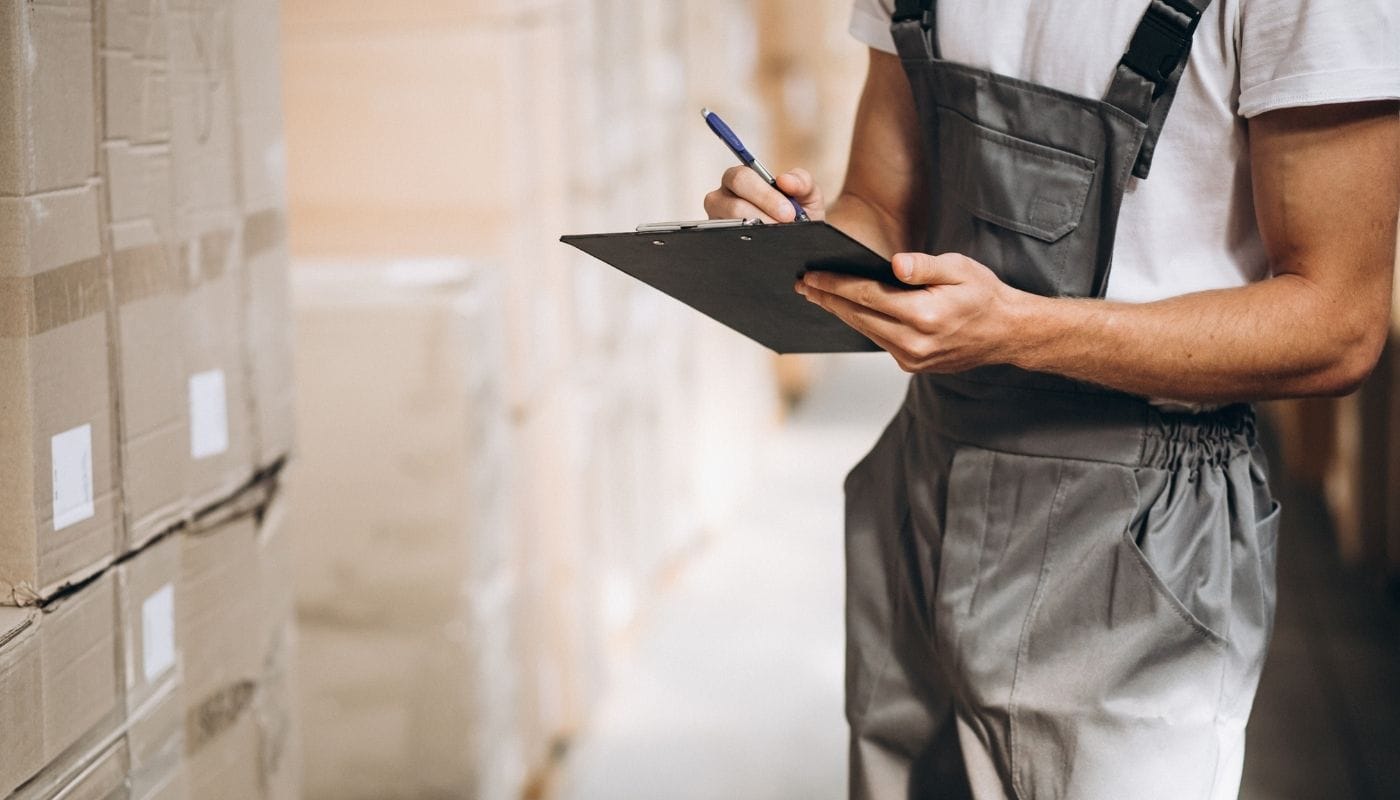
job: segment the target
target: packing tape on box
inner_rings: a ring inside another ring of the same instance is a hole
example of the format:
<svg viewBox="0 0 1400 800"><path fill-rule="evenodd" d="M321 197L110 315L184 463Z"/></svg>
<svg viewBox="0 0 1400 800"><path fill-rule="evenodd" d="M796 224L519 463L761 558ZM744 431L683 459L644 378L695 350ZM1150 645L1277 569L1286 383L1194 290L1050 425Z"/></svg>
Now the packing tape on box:
<svg viewBox="0 0 1400 800"><path fill-rule="evenodd" d="M187 710L186 723L186 753L191 754L198 752L207 743L232 726L250 707L257 687L253 681L243 680L232 683L213 693L196 706Z"/></svg>
<svg viewBox="0 0 1400 800"><path fill-rule="evenodd" d="M116 302L120 307L159 294L170 292L178 286L176 271L164 244L155 243L113 253L113 267Z"/></svg>
<svg viewBox="0 0 1400 800"><path fill-rule="evenodd" d="M244 221L243 238L244 258L250 261L272 250L281 248L285 245L287 234L286 216L281 209L269 209L246 216Z"/></svg>
<svg viewBox="0 0 1400 800"><path fill-rule="evenodd" d="M0 338L22 338L31 337L105 311L108 300L102 257L93 257L30 276L18 277L0 277Z"/></svg>
<svg viewBox="0 0 1400 800"><path fill-rule="evenodd" d="M219 279L227 271L231 245L233 241L233 233L227 229L206 233L192 240L182 243L180 247L180 263L185 266L182 275L185 290L189 291Z"/></svg>

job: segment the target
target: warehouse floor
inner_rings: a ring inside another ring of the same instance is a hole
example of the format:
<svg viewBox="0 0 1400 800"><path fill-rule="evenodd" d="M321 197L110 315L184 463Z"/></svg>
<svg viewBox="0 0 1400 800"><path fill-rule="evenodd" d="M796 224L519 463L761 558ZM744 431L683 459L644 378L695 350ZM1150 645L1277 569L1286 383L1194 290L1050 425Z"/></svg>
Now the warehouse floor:
<svg viewBox="0 0 1400 800"><path fill-rule="evenodd" d="M635 642L623 654L590 729L569 755L559 794L562 800L703 799L738 797L754 800L833 800L844 796L845 726L841 713L842 629L841 480L870 445L902 398L905 376L882 358L857 356L834 360L796 416L777 436L746 514L730 529L719 533L654 607ZM1286 507L1279 558L1280 604L1274 641L1251 727L1243 798L1400 798L1400 713L1400 614L1364 582L1337 565L1320 501L1282 485L1277 490Z"/></svg>

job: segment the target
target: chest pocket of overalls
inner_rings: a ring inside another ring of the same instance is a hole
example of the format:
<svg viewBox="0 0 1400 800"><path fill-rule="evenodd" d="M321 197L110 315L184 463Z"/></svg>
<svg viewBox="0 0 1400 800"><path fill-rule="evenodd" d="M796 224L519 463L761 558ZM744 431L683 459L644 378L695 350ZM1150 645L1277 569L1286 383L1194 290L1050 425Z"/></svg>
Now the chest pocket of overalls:
<svg viewBox="0 0 1400 800"><path fill-rule="evenodd" d="M952 109L937 107L939 191L944 200L937 224L941 240L992 268L1005 283L1023 290L1046 296L1092 296L1098 293L1094 253L1075 244L1087 237L1073 235L1083 219L1097 168L1096 160L989 128Z"/></svg>

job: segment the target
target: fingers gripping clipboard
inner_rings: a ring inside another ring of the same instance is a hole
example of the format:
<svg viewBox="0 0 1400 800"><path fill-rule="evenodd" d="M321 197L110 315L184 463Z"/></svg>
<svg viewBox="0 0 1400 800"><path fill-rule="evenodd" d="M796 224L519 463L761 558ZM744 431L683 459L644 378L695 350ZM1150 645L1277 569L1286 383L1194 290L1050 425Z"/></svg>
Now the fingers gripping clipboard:
<svg viewBox="0 0 1400 800"><path fill-rule="evenodd" d="M794 291L794 282L806 271L833 271L872 279L901 287L888 261L826 222L753 225L733 221L728 225L706 225L622 233L564 236L560 240L655 288L778 353L819 353L879 351L872 341Z"/></svg>

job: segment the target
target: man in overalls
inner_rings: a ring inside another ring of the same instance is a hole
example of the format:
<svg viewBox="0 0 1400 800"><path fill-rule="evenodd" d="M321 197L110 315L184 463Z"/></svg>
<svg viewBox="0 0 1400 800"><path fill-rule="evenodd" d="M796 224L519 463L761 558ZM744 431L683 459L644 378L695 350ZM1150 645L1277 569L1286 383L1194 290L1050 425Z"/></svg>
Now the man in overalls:
<svg viewBox="0 0 1400 800"><path fill-rule="evenodd" d="M1247 400L1350 392L1370 373L1386 337L1400 189L1400 6L1393 0L976 0L857 0L851 30L872 48L844 191L828 210L811 176L796 170L778 181L816 219L826 219L893 259L905 290L827 273L807 275L795 289L881 344L913 376L905 404L847 482L847 685L852 797L1211 798L1237 795L1247 720L1273 622L1277 517ZM755 174L739 167L705 201L711 216L791 221L794 210Z"/></svg>

